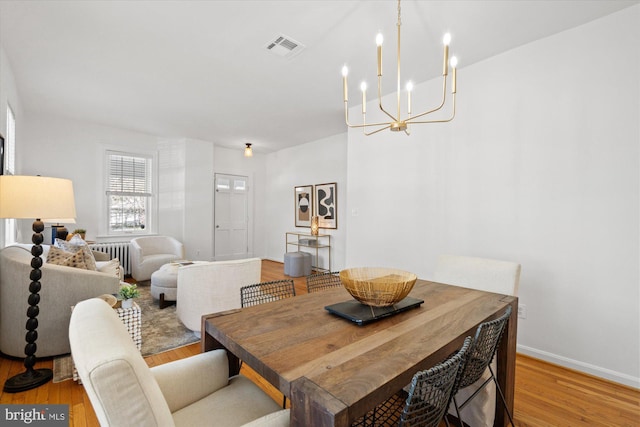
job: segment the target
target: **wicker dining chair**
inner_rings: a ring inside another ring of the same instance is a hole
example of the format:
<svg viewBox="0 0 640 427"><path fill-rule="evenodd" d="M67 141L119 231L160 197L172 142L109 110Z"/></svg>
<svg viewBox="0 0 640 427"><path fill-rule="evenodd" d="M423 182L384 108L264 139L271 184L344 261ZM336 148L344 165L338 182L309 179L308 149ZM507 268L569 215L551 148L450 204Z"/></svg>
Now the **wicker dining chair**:
<svg viewBox="0 0 640 427"><path fill-rule="evenodd" d="M403 389L353 423L351 427L378 426L437 427L443 419L450 404L451 398L456 391L460 373L464 365L471 343L471 338L467 337L459 351L446 360L427 370L416 372L408 388L408 393Z"/></svg>
<svg viewBox="0 0 640 427"><path fill-rule="evenodd" d="M296 296L294 282L291 278L285 280L280 280L260 283L244 286L240 288L241 296L241 307L244 308L295 296Z"/></svg>
<svg viewBox="0 0 640 427"><path fill-rule="evenodd" d="M307 289L308 293L318 292L330 288L343 286L340 279L340 271L335 271L331 272L319 273L310 275L306 277Z"/></svg>
<svg viewBox="0 0 640 427"><path fill-rule="evenodd" d="M454 394L452 399L459 421L462 423L461 411L480 391L492 381L494 382L509 419L512 426L514 425L512 415L508 409L504 395L499 385L494 372L491 366L491 362L497 351L500 340L507 324L512 311L510 305L503 315L495 320L483 323L478 326L467 360L461 373L458 386L458 390L462 390L478 381L488 367L490 375L471 396L468 397L463 403L459 405Z"/></svg>

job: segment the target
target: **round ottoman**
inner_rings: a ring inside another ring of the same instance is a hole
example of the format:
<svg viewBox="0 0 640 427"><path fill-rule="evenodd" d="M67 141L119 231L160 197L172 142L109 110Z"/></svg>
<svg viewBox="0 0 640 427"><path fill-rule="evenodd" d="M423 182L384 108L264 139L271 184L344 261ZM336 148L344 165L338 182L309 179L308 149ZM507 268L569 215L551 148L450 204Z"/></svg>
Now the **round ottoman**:
<svg viewBox="0 0 640 427"><path fill-rule="evenodd" d="M284 273L289 276L296 277L307 276L311 274L312 263L311 260L311 254L303 251L297 252L288 252L284 254Z"/></svg>
<svg viewBox="0 0 640 427"><path fill-rule="evenodd" d="M177 298L177 272L181 264L177 263L169 263L161 266L160 269L152 273L151 278L151 287L150 289L152 297L159 300L159 306L161 309L171 305L167 302L175 302Z"/></svg>

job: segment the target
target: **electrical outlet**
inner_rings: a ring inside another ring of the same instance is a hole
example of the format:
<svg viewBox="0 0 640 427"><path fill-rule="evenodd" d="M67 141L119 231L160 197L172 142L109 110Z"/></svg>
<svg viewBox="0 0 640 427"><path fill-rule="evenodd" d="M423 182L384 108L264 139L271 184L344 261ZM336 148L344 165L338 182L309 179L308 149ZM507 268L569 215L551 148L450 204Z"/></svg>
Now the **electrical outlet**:
<svg viewBox="0 0 640 427"><path fill-rule="evenodd" d="M518 318L522 319L526 319L527 316L526 305L522 304L519 304L518 307Z"/></svg>

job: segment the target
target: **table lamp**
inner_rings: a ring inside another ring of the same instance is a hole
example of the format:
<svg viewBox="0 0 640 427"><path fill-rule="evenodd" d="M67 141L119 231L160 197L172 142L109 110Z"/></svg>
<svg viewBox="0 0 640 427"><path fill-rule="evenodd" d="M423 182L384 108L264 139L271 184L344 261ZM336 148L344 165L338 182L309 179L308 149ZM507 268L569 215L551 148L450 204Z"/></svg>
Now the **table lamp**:
<svg viewBox="0 0 640 427"><path fill-rule="evenodd" d="M65 179L36 176L7 176L0 176L0 218L29 219L34 219L32 241L33 245L31 251L32 255L29 291L25 340L26 340L24 365L25 371L6 380L4 387L5 392L13 393L33 389L48 382L53 376L52 369L34 369L36 358L35 354L37 349L36 345L40 295L41 284L42 248L44 224L40 218L75 218L76 215L72 181Z"/></svg>
<svg viewBox="0 0 640 427"><path fill-rule="evenodd" d="M62 240L66 239L69 233L67 228L62 224L66 223L70 223L75 224L75 218L60 218L52 219L48 218L41 220L46 224L51 224L51 245L55 244L55 239L58 238Z"/></svg>

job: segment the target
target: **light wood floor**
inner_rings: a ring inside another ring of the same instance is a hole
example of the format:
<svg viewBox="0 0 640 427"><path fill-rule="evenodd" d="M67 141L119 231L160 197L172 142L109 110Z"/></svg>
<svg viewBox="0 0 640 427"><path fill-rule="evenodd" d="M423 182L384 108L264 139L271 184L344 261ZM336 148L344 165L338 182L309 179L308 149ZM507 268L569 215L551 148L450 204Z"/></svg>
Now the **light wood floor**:
<svg viewBox="0 0 640 427"><path fill-rule="evenodd" d="M597 426L640 427L640 391L563 368L519 354L516 362L515 419L517 427L540 426ZM98 426L97 419L83 387L72 381L66 381L59 383L49 383L33 390L12 394L1 392L0 404L48 403L52 404L65 403L70 405L70 427ZM145 358L148 364L154 366L190 356L200 352L198 343ZM24 370L21 361L0 357L0 382ZM263 261L262 281L285 279L282 263ZM282 395L243 364L242 372L261 386L278 402L282 402ZM296 278L296 293L306 293L306 278ZM36 368L43 367L52 368L52 359L45 359L37 363Z"/></svg>

